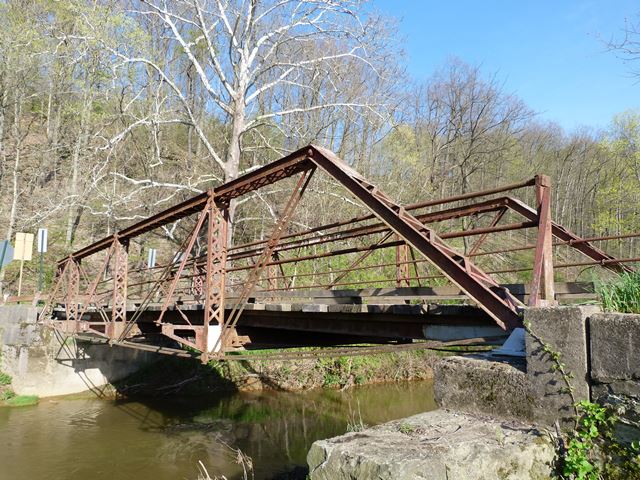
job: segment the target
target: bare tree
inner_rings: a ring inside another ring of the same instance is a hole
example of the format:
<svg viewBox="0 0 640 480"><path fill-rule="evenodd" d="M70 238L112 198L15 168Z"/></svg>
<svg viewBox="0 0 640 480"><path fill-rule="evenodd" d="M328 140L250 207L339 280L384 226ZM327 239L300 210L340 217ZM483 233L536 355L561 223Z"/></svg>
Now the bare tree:
<svg viewBox="0 0 640 480"><path fill-rule="evenodd" d="M375 97L343 98L332 81L345 61L356 62L369 70L369 77L379 76L368 47L382 30L379 21L365 18L358 0L192 0L142 0L133 4L128 13L138 18L152 18L163 26L171 44L168 48L168 55L186 57L189 74L188 81L179 76L171 63L122 48L114 49L114 54L124 63L143 64L168 87L181 106L186 118L215 164L222 170L224 180L228 181L240 175L244 136L268 124L280 128L285 117L303 115L330 109L347 111L366 110L381 112L382 106ZM190 97L196 80L207 97L205 110L227 127L224 139L216 144L210 140ZM315 80L323 80L325 88L334 88L333 96L314 89Z"/></svg>
<svg viewBox="0 0 640 480"><path fill-rule="evenodd" d="M640 61L640 12L636 19L631 21L626 22L622 38L610 40L607 44L610 50L616 53L625 63L629 64L631 71L636 77L640 77L640 67L638 67L637 62Z"/></svg>

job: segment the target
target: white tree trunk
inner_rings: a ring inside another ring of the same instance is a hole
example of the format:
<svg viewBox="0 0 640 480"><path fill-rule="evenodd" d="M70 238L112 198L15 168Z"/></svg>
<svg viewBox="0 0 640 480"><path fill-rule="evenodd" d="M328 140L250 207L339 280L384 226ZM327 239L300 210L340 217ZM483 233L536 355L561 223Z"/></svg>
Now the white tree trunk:
<svg viewBox="0 0 640 480"><path fill-rule="evenodd" d="M228 182L238 177L240 166L240 162L242 147L242 134L245 130L246 126L245 105L243 97L237 99L234 103L234 112L232 122L232 129L230 139L229 147L226 158L224 170L224 181ZM233 236L233 228L237 204L235 200L231 200L229 207L229 217L228 240L230 246Z"/></svg>
<svg viewBox="0 0 640 480"><path fill-rule="evenodd" d="M14 160L12 170L12 195L6 234L6 239L10 241L14 233L20 194L19 187L19 180L22 144L21 146L22 141L19 123L21 114L22 100L21 96L17 96L14 107L14 122L12 130L15 144L14 153ZM6 269L2 269L0 273L0 294L2 293Z"/></svg>
<svg viewBox="0 0 640 480"><path fill-rule="evenodd" d="M5 105L7 93L4 87L0 92L0 196L2 193L2 181L4 177L6 165L6 161L5 138Z"/></svg>

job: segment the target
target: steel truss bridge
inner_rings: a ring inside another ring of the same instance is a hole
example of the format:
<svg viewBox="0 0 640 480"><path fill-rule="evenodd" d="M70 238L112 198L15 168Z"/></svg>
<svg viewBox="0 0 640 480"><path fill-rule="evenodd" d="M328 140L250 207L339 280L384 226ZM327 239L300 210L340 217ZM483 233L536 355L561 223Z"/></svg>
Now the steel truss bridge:
<svg viewBox="0 0 640 480"><path fill-rule="evenodd" d="M409 348L417 340L429 340L433 344L470 343L496 340L521 324L520 309L525 305L542 306L565 300L594 297L588 283L554 283L554 269L596 265L616 273L630 271L638 258L617 259L594 246L593 242L621 237L581 238L552 220L550 179L543 174L515 185L402 206L325 148L309 145L283 158L147 218L75 252L59 262L56 278L41 315L43 322L59 332L85 340L185 356L198 356L203 360L241 358L243 348L290 345L342 345L336 351L348 354L347 344L390 343ZM316 227L294 230L292 220L296 208L317 171L353 196L367 210L360 216ZM267 238L240 244L229 243L230 204L277 182L291 189ZM194 224L178 250L165 250L167 262L152 268L141 268L130 261L130 246L134 240L143 243L150 233L180 220ZM533 230L532 243L493 250L485 250L487 237L519 230ZM532 264L493 270L481 269L477 264L481 258L502 258L513 252L533 252ZM437 233L435 226L451 220L489 218L489 225ZM492 276L531 270L531 283L500 285ZM553 247L565 247L582 254L579 262L554 264ZM533 189L534 206L505 193ZM377 251L395 249L392 260L371 265ZM462 238L475 240L463 253L450 244ZM330 268L335 258L343 259L338 268ZM504 223L504 218L517 218L518 222ZM378 272L385 278L369 279ZM353 281L354 271L363 279Z"/></svg>

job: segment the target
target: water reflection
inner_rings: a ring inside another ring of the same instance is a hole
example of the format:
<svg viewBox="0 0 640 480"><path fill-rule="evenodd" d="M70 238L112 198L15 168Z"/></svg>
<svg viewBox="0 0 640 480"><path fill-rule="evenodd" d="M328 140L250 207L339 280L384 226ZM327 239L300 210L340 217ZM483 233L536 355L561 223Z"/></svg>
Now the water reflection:
<svg viewBox="0 0 640 480"><path fill-rule="evenodd" d="M355 420L371 425L435 408L431 382L416 382L367 386L344 391L318 390L301 393L266 392L224 395L213 397L137 402L111 402L100 400L76 400L44 401L39 406L17 409L1 408L0 416L0 479L32 478L58 480L117 479L153 480L196 479L197 463L200 459L211 474L224 474L231 479L240 478L241 471L230 447L239 448L253 459L256 479L266 479L305 463L306 453L314 440L344 433L348 422Z"/></svg>

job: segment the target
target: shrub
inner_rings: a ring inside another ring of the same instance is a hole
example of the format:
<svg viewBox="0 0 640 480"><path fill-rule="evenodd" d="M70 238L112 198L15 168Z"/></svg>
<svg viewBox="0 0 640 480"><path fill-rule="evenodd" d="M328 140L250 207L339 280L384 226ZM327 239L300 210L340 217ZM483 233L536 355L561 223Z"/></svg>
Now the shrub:
<svg viewBox="0 0 640 480"><path fill-rule="evenodd" d="M604 310L614 312L640 314L640 272L634 272L632 273L624 273L616 280L599 284L596 288L601 299Z"/></svg>
<svg viewBox="0 0 640 480"><path fill-rule="evenodd" d="M7 390L1 390L0 393L0 402L3 402L8 400L16 396L16 394L11 390L5 389Z"/></svg>
<svg viewBox="0 0 640 480"><path fill-rule="evenodd" d="M3 385L10 385L12 382L12 377L9 375L3 372L0 372L0 386Z"/></svg>

